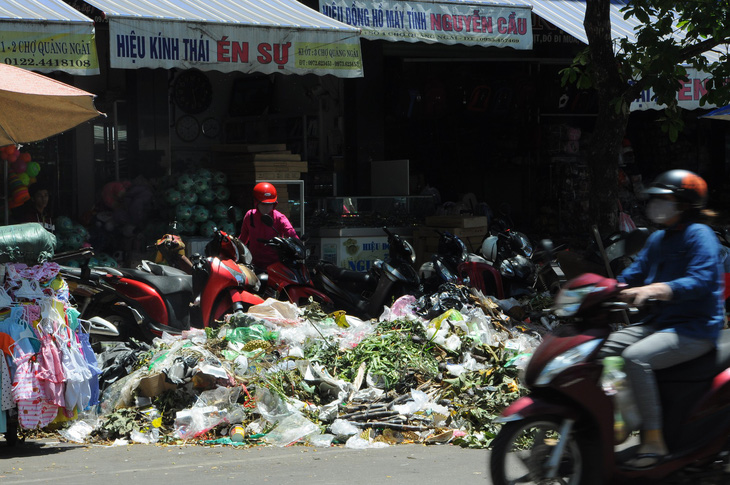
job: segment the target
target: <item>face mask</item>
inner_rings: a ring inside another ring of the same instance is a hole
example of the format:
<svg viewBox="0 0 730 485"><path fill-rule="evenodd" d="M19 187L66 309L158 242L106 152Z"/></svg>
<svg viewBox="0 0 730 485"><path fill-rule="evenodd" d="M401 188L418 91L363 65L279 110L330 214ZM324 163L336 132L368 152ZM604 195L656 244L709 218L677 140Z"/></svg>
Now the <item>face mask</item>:
<svg viewBox="0 0 730 485"><path fill-rule="evenodd" d="M672 219L679 214L675 202L663 199L651 199L648 203L646 209L646 216L654 223L663 225L667 221Z"/></svg>
<svg viewBox="0 0 730 485"><path fill-rule="evenodd" d="M263 214L269 214L273 211L274 205L275 204L269 203L259 203L258 207L259 211Z"/></svg>

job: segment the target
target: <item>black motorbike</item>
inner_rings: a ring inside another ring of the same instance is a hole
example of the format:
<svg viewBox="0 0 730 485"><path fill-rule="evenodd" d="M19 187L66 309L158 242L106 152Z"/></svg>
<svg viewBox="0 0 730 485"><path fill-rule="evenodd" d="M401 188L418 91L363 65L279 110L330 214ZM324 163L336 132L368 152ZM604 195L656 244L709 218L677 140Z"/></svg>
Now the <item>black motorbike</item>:
<svg viewBox="0 0 730 485"><path fill-rule="evenodd" d="M423 293L419 276L414 267L415 259L415 252L411 244L385 227L383 229L388 236L389 253L387 261L377 260L368 272L364 273L339 267L332 263L318 260L312 271L315 287L329 296L334 303L335 308L362 319L377 318L382 312L384 306L392 304L395 299L408 294L419 296Z"/></svg>

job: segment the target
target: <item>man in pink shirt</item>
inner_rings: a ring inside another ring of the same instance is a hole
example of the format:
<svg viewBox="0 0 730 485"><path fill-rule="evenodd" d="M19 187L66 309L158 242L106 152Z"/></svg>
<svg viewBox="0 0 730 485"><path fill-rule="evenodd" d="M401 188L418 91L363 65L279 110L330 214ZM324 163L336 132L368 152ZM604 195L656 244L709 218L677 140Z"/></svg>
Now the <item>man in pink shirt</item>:
<svg viewBox="0 0 730 485"><path fill-rule="evenodd" d="M271 183L261 182L253 188L253 197L256 204L256 208L249 210L244 216L239 238L249 249L252 255L254 266L258 272L265 272L267 267L278 260L276 250L266 245L259 239L267 240L277 236L286 237L297 237L295 230L285 215L275 209L277 202L277 194L276 189ZM273 227L266 226L261 219L261 215L270 215L273 220Z"/></svg>

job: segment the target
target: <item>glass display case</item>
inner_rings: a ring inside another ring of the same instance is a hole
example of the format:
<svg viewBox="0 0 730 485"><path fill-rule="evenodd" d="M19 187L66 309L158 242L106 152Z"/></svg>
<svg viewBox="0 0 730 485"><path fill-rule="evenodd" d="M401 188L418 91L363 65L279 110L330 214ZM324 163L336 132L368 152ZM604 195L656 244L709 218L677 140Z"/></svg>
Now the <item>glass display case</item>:
<svg viewBox="0 0 730 485"><path fill-rule="evenodd" d="M330 197L322 198L310 202L317 207L315 212L308 217L308 225L313 237L309 243L315 245L313 253L321 259L334 263L341 267L359 271L367 271L377 259L388 260L388 238L382 227L385 227L412 243L413 228L423 224L425 217L434 214L436 207L435 200L430 196L359 196L357 197Z"/></svg>

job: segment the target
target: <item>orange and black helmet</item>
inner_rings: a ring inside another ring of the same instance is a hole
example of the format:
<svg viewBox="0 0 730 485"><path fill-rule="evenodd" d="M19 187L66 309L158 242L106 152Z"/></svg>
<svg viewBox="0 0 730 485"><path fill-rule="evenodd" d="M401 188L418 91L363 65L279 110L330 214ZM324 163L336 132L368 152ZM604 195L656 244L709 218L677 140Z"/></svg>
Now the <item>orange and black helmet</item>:
<svg viewBox="0 0 730 485"><path fill-rule="evenodd" d="M277 192L275 187L271 183L267 182L261 182L256 185L253 190L253 196L257 203L277 203Z"/></svg>
<svg viewBox="0 0 730 485"><path fill-rule="evenodd" d="M690 204L693 208L700 209L704 208L707 202L708 194L708 189L706 181L698 175L690 171L681 169L674 169L660 174L644 192L649 195L658 195L673 194L678 200Z"/></svg>

